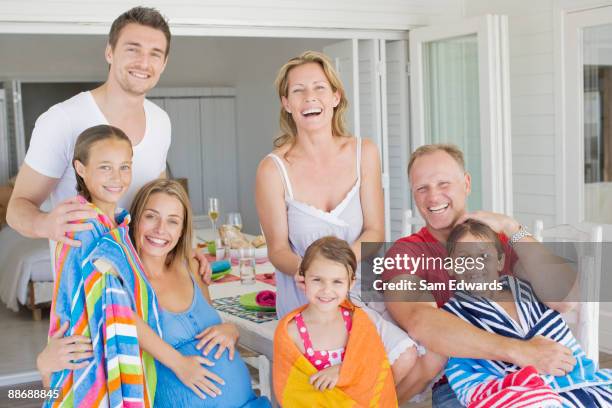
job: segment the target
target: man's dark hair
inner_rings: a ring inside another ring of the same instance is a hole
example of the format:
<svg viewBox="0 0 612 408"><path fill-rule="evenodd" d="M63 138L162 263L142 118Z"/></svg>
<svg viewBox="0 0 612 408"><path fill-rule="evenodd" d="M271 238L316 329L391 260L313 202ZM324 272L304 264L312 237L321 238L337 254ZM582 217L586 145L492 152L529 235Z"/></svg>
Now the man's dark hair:
<svg viewBox="0 0 612 408"><path fill-rule="evenodd" d="M125 12L115 19L111 26L108 42L114 50L117 43L121 30L127 25L133 23L147 26L162 32L166 38L167 43L165 53L165 57L167 57L169 52L171 36L170 30L166 19L156 9L147 7L135 7Z"/></svg>
<svg viewBox="0 0 612 408"><path fill-rule="evenodd" d="M505 253L503 245L497 233L491 229L488 225L473 219L469 219L464 222L455 226L452 230L446 242L447 251L449 255L453 254L457 245L457 241L469 234L477 238L493 243L497 251L498 259Z"/></svg>

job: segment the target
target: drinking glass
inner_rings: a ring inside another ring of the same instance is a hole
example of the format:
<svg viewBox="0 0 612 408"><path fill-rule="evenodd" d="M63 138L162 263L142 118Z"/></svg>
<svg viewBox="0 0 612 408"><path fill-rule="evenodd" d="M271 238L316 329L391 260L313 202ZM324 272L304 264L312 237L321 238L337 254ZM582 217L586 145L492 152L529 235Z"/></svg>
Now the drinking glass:
<svg viewBox="0 0 612 408"><path fill-rule="evenodd" d="M231 225L235 227L240 231L241 231L242 227L242 221L241 214L238 212L229 212L227 216L227 224Z"/></svg>
<svg viewBox="0 0 612 408"><path fill-rule="evenodd" d="M226 244L225 240L221 239L222 238L218 238L215 240L216 250L216 260L222 260L228 258L229 258L229 248Z"/></svg>
<svg viewBox="0 0 612 408"><path fill-rule="evenodd" d="M256 276L256 271L255 252L254 248L248 247L250 248L240 248L238 251L239 268L239 272L241 284L247 285L256 283L255 274Z"/></svg>
<svg viewBox="0 0 612 408"><path fill-rule="evenodd" d="M212 227L216 234L216 220L218 219L219 215L219 202L218 198L211 197L213 198L209 198L208 215L211 221Z"/></svg>

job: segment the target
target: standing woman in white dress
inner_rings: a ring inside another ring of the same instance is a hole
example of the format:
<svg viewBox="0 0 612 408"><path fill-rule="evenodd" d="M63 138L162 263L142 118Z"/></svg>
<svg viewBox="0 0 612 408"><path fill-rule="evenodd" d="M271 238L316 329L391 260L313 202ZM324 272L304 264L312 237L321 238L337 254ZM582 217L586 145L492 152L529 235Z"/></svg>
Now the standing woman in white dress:
<svg viewBox="0 0 612 408"><path fill-rule="evenodd" d="M384 201L381 180L381 170L378 149L371 141L354 137L346 130L344 117L348 104L342 84L327 57L319 52L308 51L290 60L280 69L275 84L281 103L280 123L281 135L274 142L275 150L261 161L257 171L255 194L257 210L267 242L269 259L276 268L277 290L277 314L281 317L307 302L303 290L296 285L295 278L303 255L310 244L323 236L332 235L349 242L359 263L361 256L361 242L379 242L384 240ZM371 316L385 345L397 385L409 374L417 358L415 344L405 332L362 304L357 303ZM400 401L405 393L398 389ZM359 297L359 289L352 296ZM355 287L359 288L360 275Z"/></svg>

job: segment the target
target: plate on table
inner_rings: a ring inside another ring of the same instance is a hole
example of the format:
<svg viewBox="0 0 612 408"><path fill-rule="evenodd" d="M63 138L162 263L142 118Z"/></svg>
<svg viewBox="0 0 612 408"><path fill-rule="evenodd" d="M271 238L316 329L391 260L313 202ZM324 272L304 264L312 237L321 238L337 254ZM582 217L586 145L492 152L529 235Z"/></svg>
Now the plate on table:
<svg viewBox="0 0 612 408"><path fill-rule="evenodd" d="M232 270L231 268L227 269L227 270L212 274L211 277L212 281L216 281L228 275Z"/></svg>
<svg viewBox="0 0 612 408"><path fill-rule="evenodd" d="M276 310L275 306L262 306L256 303L256 297L259 292L252 292L243 295L239 297L239 302L241 306L248 310L264 312L275 312Z"/></svg>

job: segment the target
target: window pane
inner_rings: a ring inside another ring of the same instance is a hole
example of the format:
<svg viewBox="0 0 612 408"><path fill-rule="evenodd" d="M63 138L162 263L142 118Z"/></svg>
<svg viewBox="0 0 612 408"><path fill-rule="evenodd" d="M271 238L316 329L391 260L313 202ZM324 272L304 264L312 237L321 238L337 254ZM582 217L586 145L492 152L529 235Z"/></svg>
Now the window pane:
<svg viewBox="0 0 612 408"><path fill-rule="evenodd" d="M468 200L468 209L473 210L482 209L482 173L478 60L478 49L477 34L465 36L431 42L424 44L423 52L425 132L425 143L453 143L460 147L465 155L466 166L472 177L472 191Z"/></svg>
<svg viewBox="0 0 612 408"><path fill-rule="evenodd" d="M612 24L585 28L583 33L584 107L584 147L585 221L612 224L612 83Z"/></svg>

